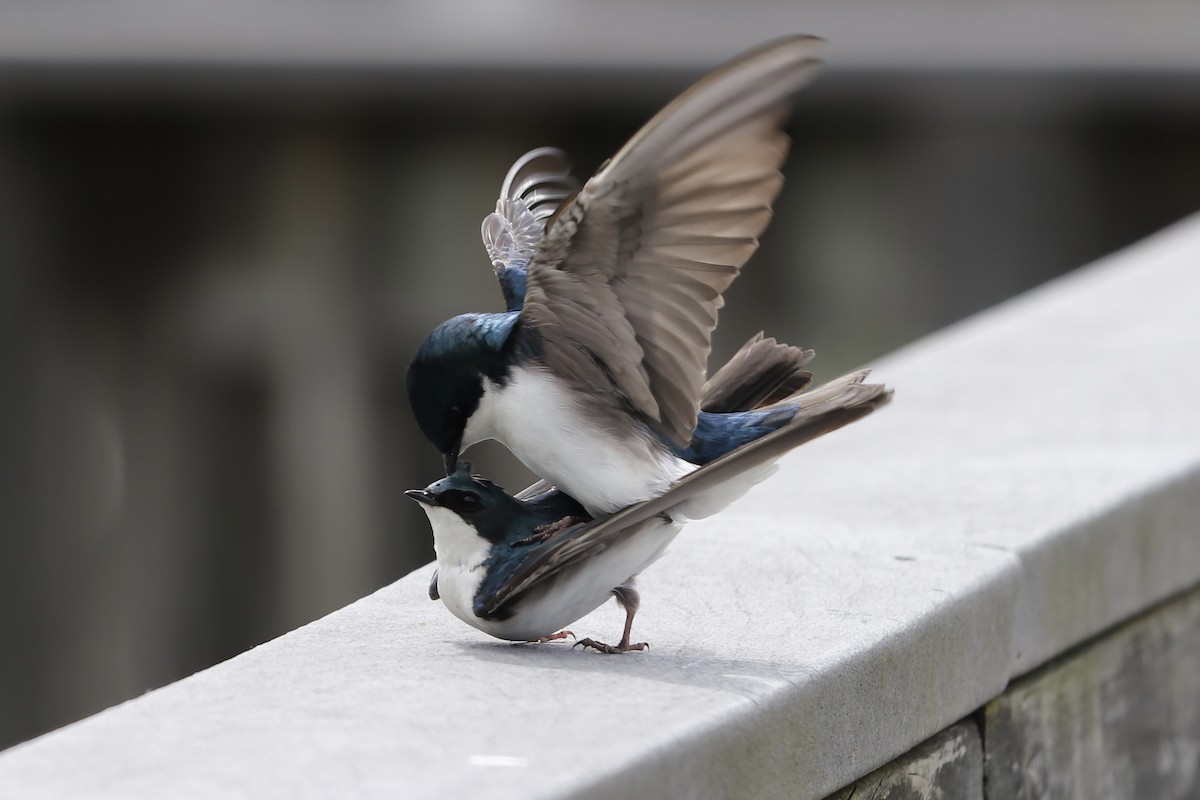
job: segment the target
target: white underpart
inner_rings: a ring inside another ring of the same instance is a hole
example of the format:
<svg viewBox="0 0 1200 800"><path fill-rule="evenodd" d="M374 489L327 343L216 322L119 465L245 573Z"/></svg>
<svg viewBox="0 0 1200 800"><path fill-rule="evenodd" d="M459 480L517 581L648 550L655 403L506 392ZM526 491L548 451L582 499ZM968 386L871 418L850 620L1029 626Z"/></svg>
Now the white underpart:
<svg viewBox="0 0 1200 800"><path fill-rule="evenodd" d="M439 571L438 590L442 601L451 612L460 619L475 627L480 627L481 621L473 614L473 601L484 576L484 562L488 557L490 544L475 532L473 527L465 523L457 513L445 508L422 503L421 507L429 518L433 532L436 557Z"/></svg>
<svg viewBox="0 0 1200 800"><path fill-rule="evenodd" d="M674 506L670 510L670 515L682 521L702 519L720 512L739 499L751 488L774 474L778 469L778 462L768 462L748 469L727 479L707 490L699 492Z"/></svg>
<svg viewBox="0 0 1200 800"><path fill-rule="evenodd" d="M673 455L660 441L633 428L617 433L603 429L599 414L588 412L586 399L575 397L545 370L513 367L510 380L503 387L484 378L484 392L477 410L469 419L463 436L463 447L491 438L500 441L534 472L576 499L595 517L661 494L696 466Z"/></svg>

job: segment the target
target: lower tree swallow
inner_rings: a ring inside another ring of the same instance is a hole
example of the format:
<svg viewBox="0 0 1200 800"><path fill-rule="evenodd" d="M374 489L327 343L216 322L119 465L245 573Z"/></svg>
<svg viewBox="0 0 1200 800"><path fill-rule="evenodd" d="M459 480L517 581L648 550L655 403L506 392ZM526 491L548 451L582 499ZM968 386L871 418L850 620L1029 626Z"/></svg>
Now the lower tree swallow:
<svg viewBox="0 0 1200 800"><path fill-rule="evenodd" d="M780 403L766 412L718 412L702 407L707 360L723 294L755 249L783 180L779 171L790 142L781 128L788 116L790 97L816 74L821 39L801 35L770 43L709 74L661 110L585 183L577 187L561 153L549 148L532 151L516 163L504 182L496 211L483 222L483 239L506 299L506 312L465 314L443 323L422 342L406 374L409 400L420 429L440 451L450 475L463 449L488 438L499 440L536 473L577 500L596 517L664 493L694 469L789 424L799 407Z"/></svg>
<svg viewBox="0 0 1200 800"><path fill-rule="evenodd" d="M716 514L774 471L776 461L792 448L860 418L887 402L892 393L882 385L863 383L866 371L855 372L810 391L791 393L788 388L807 383L809 374L795 367L795 350L758 337L750 341L708 385L705 401L718 408L770 410L784 401L794 409L787 423L715 459L680 479L663 493L603 519L588 520L554 531L556 520L581 516L577 502L541 481L514 498L495 485L469 476L469 467L460 461L454 474L407 495L421 503L433 527L438 566L429 593L463 621L492 636L513 641L544 641L568 634L560 631L614 596L627 612L622 638L615 646L585 638L576 643L608 653L645 649L647 644L630 642L632 622L640 601L633 584L637 575L659 558L686 521Z"/></svg>

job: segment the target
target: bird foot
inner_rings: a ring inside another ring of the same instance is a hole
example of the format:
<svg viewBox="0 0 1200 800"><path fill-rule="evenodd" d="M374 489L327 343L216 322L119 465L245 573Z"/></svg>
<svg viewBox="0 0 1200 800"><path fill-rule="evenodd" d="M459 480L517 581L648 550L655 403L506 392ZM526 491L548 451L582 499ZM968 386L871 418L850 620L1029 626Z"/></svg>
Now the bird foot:
<svg viewBox="0 0 1200 800"><path fill-rule="evenodd" d="M556 521L543 525L534 528L532 535L515 543L518 545L535 544L543 542L555 535L579 523L587 521L591 518L573 515L568 515Z"/></svg>
<svg viewBox="0 0 1200 800"><path fill-rule="evenodd" d="M582 646L586 648L592 648L602 653L609 654L622 654L631 651L637 651L648 650L650 646L647 642L633 643L635 644L624 643L614 646L601 642L596 641L590 638L587 638L577 641L572 645L572 649L577 646Z"/></svg>
<svg viewBox="0 0 1200 800"><path fill-rule="evenodd" d="M529 643L544 644L552 641L566 639L568 636L573 639L577 638L571 630L563 630L556 633L533 640Z"/></svg>

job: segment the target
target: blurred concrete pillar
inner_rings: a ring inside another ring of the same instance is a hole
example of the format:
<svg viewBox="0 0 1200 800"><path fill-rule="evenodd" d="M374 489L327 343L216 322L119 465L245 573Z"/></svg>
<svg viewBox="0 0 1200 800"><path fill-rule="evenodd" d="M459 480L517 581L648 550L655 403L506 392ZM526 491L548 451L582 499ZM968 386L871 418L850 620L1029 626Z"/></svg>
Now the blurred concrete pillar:
<svg viewBox="0 0 1200 800"><path fill-rule="evenodd" d="M1090 163L1077 110L1054 90L1031 91L1017 81L979 80L973 88L953 83L919 109L911 135L903 138L897 165L898 188L905 190L906 225L925 234L913 243L913 251L944 267L929 288L937 291L934 310L939 325L974 312L1105 254L1097 232L1104 227L1103 207L1088 176L1104 170L1105 164Z"/></svg>
<svg viewBox="0 0 1200 800"><path fill-rule="evenodd" d="M141 248L146 208L154 206L163 176L152 160L101 137L41 136L35 123L14 133L22 158L12 158L0 133L0 421L0 604L0 745L65 723L186 673L189 631L183 623L192 588L192 552L179 535L186 512L186 471L179 447L186 416L172 312L161 303L171 277L155 269L153 248ZM110 182L115 169L123 186Z"/></svg>
<svg viewBox="0 0 1200 800"><path fill-rule="evenodd" d="M383 581L376 555L381 529L375 478L364 320L356 280L359 164L338 136L299 130L280 143L266 201L268 213L264 250L258 254L266 283L265 347L272 406L273 465L276 478L275 506L279 523L278 623L291 628L340 607Z"/></svg>
<svg viewBox="0 0 1200 800"><path fill-rule="evenodd" d="M63 607L63 598L53 595L53 573L47 561L55 547L43 529L44 492L39 491L37 464L41 447L35 423L43 395L38 385L39 341L48 322L43 299L48 295L47 264L41 255L39 226L26 224L40 218L30 190L31 180L6 118L0 114L0 610L0 748L61 722L60 709L49 708L47 667L55 656L51 628L56 619L53 609Z"/></svg>
<svg viewBox="0 0 1200 800"><path fill-rule="evenodd" d="M775 317L767 329L818 350L818 374L854 367L866 355L877 354L954 321L1102 255L1096 230L1103 227L1102 200L1095 196L1089 176L1104 169L1081 144L1078 117L1049 89L1031 89L1018 78L995 76L968 80L912 81L905 106L876 110L848 130L800 128L774 222L764 238L764 256L781 261L762 303Z"/></svg>

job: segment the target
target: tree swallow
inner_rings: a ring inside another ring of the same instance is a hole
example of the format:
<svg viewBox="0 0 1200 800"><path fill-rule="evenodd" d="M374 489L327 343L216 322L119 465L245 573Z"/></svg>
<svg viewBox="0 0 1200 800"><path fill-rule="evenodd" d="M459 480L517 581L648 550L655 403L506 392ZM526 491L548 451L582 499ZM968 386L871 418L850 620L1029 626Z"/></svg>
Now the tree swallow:
<svg viewBox="0 0 1200 800"><path fill-rule="evenodd" d="M447 474L453 473L460 451L483 439L498 439L536 473L575 498L595 517L665 493L691 471L787 424L797 412L796 406L774 405L767 411L718 412L701 407L707 360L723 294L757 246L783 179L779 171L790 142L781 128L788 115L790 97L816 73L821 40L801 35L771 43L715 70L666 106L590 179L577 188L561 153L548 147L531 152L516 163L505 180L496 212L483 221L483 239L506 299L507 312L463 314L442 324L422 342L406 375L409 400L420 429L442 453Z"/></svg>
<svg viewBox="0 0 1200 800"><path fill-rule="evenodd" d="M625 628L617 646L586 639L576 643L608 653L645 649L647 644L630 642L632 621L641 601L633 583L637 575L659 558L686 521L716 514L774 471L776 461L790 449L868 414L888 401L892 393L881 385L863 384L866 371L855 372L809 392L791 393L787 387L807 384L809 374L796 368L795 350L758 336L708 383L705 401L723 410L754 408L765 411L784 403L795 409L787 423L694 470L657 497L638 503L606 518L586 521L548 534L543 532L563 516L579 516L576 501L542 481L513 498L494 484L470 477L468 466L461 462L455 472L422 490L409 490L406 494L421 503L433 527L438 566L429 593L463 621L492 636L513 641L543 641L564 636L563 629L614 596L626 612Z"/></svg>

